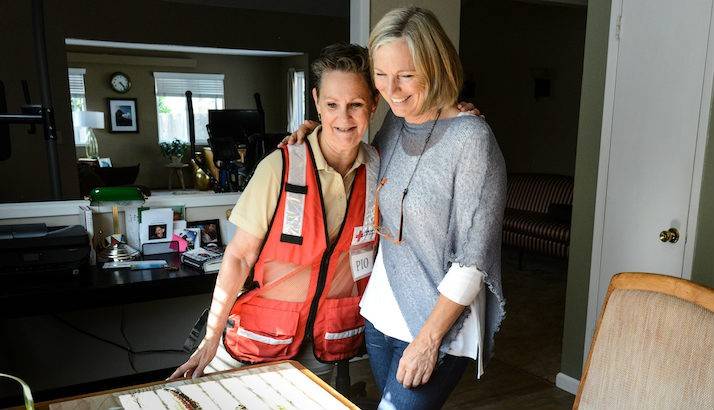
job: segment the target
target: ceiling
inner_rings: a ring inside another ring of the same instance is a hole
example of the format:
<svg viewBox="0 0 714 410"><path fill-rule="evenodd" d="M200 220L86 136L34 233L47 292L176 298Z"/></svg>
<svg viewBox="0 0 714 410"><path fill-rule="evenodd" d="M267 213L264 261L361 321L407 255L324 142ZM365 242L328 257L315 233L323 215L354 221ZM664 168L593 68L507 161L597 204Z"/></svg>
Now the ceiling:
<svg viewBox="0 0 714 410"><path fill-rule="evenodd" d="M244 0L161 0L168 2L179 3L212 7L225 7L256 10L288 13L340 17L349 17L350 4L349 0Z"/></svg>

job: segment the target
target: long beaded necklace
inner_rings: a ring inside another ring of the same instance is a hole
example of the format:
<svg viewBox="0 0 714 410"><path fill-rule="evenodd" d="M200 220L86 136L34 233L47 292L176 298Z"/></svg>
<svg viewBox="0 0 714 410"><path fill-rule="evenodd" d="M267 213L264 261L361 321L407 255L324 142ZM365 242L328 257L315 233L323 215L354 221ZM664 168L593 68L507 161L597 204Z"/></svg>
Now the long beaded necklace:
<svg viewBox="0 0 714 410"><path fill-rule="evenodd" d="M428 145L433 132L441 114L441 109L439 109L436 117L427 136L414 168L411 174L407 184L403 191L400 206L401 211L400 214L400 218L398 236L396 239L396 243L402 243L402 232L404 216L403 210L405 198L409 190L409 188L420 163L420 161ZM394 145L391 152L390 157L385 168L383 175L386 175L391 164L397 146L400 144L402 135L404 131L406 120L403 120L402 125L397 140ZM382 176L379 188L385 185L388 180L386 177Z"/></svg>

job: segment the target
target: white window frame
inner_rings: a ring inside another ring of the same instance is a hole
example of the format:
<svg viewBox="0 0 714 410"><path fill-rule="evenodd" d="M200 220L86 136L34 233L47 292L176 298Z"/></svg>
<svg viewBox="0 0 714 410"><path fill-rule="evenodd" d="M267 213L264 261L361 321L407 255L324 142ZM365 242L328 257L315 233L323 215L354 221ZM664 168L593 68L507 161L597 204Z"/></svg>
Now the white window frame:
<svg viewBox="0 0 714 410"><path fill-rule="evenodd" d="M73 98L82 98L82 107L81 111L87 111L86 96L86 85L85 83L86 69L82 68L68 68L68 78L70 98L70 111L77 111L73 104ZM74 127L73 129L75 146L85 146L87 136L86 129L79 127ZM77 88L73 89L73 85L72 77L76 77L81 75L81 94Z"/></svg>
<svg viewBox="0 0 714 410"><path fill-rule="evenodd" d="M305 96L307 86L306 79L306 74L304 70L296 70L292 68L288 70L288 122L287 131L290 132L296 131L306 118L306 111Z"/></svg>
<svg viewBox="0 0 714 410"><path fill-rule="evenodd" d="M157 106L157 141L162 142L169 142L176 137L162 139L162 113L160 113L159 97L181 97L185 102L185 91L191 91L194 105L194 116L197 120L195 124L196 136L196 144L204 145L208 143L205 131L205 122L207 122L207 111L205 116L196 112L196 103L199 98L210 98L216 100L215 109L221 109L225 108L225 74L166 72L154 72L155 86L155 95ZM185 115L178 114L185 118L183 127L185 127L185 142L188 142L188 115L186 111ZM206 118L203 123L199 118ZM184 102L184 110L187 108Z"/></svg>

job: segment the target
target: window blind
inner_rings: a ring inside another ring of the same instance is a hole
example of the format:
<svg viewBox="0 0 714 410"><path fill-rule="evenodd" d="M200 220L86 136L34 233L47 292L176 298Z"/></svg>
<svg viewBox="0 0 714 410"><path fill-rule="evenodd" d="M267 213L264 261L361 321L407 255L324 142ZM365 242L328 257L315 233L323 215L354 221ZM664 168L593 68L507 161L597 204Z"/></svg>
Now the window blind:
<svg viewBox="0 0 714 410"><path fill-rule="evenodd" d="M75 95L77 96L85 94L85 89L84 76L87 70L79 68L68 68L69 85L70 95Z"/></svg>
<svg viewBox="0 0 714 410"><path fill-rule="evenodd" d="M154 72L156 96L184 96L186 91L191 91L194 97L203 97L222 98L224 95L224 74L206 74L184 73Z"/></svg>

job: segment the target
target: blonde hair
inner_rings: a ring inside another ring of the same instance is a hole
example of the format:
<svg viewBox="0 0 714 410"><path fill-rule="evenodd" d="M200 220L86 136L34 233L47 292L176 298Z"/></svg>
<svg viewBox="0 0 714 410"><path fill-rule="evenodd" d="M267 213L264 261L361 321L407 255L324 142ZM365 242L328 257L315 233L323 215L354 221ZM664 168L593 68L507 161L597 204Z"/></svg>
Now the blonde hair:
<svg viewBox="0 0 714 410"><path fill-rule="evenodd" d="M426 87L426 95L418 114L423 114L433 109L445 107L456 102L462 85L463 77L462 67L457 51L447 36L440 23L431 11L417 7L392 9L378 22L370 34L368 46L371 60L377 48L392 41L403 38L406 40L418 75Z"/></svg>

